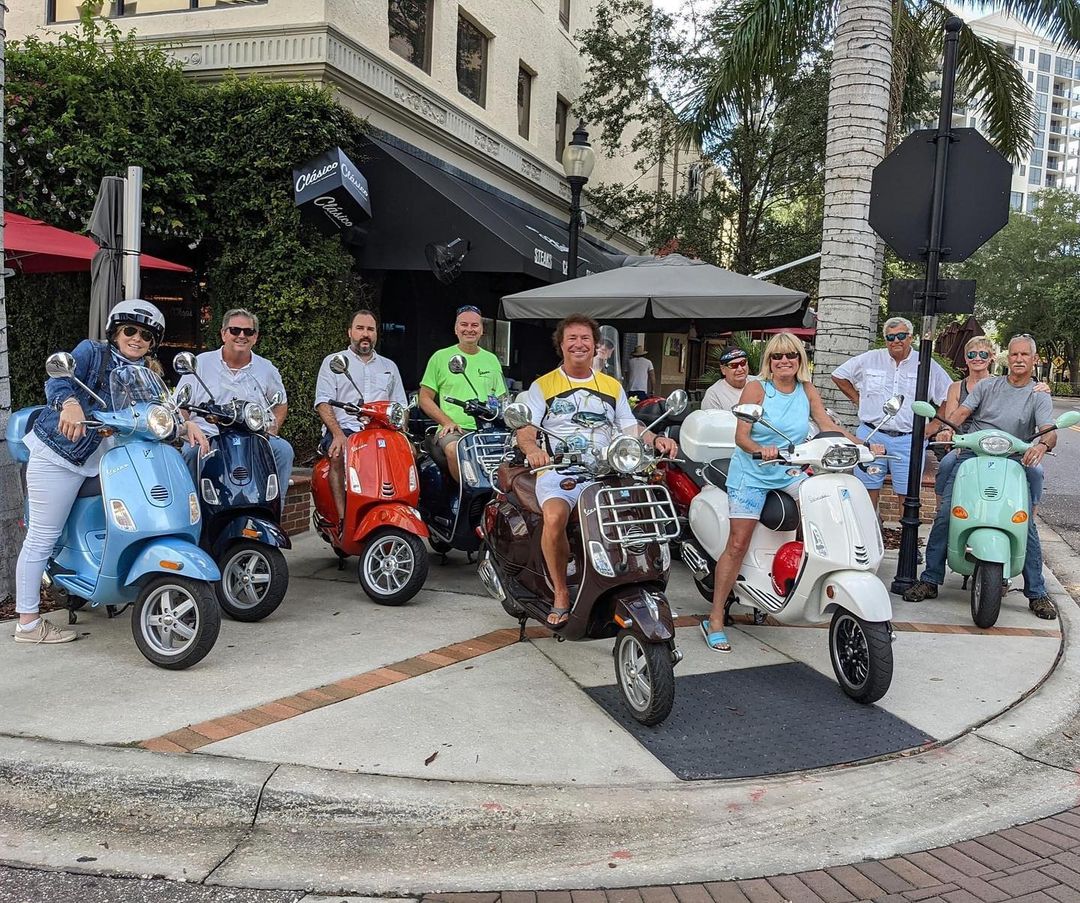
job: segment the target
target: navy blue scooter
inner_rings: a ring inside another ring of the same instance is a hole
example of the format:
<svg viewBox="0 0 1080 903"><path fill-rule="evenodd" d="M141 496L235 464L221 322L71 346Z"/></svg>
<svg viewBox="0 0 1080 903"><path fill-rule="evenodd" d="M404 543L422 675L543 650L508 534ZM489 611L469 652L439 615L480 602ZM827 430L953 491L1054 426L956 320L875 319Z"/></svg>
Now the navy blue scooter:
<svg viewBox="0 0 1080 903"><path fill-rule="evenodd" d="M173 367L181 375L192 375L203 387L211 401L198 405L190 404L190 393L179 399L181 408L217 424L220 433L210 438L211 452L200 458L197 483L204 517L200 545L216 559L221 571L221 580L214 586L221 609L235 620L249 622L263 620L279 607L287 591L289 579L288 566L281 549L291 548L291 541L280 526L283 496L288 487L279 487L275 462L266 431L271 415L268 410L281 399L267 398L254 379L241 380L236 398L223 403L216 401L197 373L195 355L183 351L174 358Z"/></svg>
<svg viewBox="0 0 1080 903"><path fill-rule="evenodd" d="M502 420L502 402L495 398L464 400L447 397L445 402L459 406L477 422L477 429L463 434L456 447L461 484L457 484L450 475L445 453L436 443L432 429L421 442L418 463L420 478L419 509L429 529L429 543L434 552L445 556L452 548L466 552L470 560L481 544L476 531L487 503L493 495L493 476L510 445L510 434ZM466 375L466 361L464 355L454 355L447 364L451 373Z"/></svg>

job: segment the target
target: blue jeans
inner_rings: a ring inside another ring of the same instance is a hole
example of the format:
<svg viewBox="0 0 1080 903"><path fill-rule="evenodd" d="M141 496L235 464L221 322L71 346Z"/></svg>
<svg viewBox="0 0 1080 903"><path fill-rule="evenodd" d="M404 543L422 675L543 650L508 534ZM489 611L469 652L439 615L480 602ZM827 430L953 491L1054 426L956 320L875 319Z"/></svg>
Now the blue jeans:
<svg viewBox="0 0 1080 903"><path fill-rule="evenodd" d="M279 496L283 504L288 491L288 487L294 460L294 450L289 442L280 437L273 435L267 435L275 463L279 489ZM198 446L193 446L186 442L182 447L182 454L192 476L193 481L198 487L198 470L197 466L198 454Z"/></svg>
<svg viewBox="0 0 1080 903"><path fill-rule="evenodd" d="M956 457L948 469L944 482L939 480L940 494L938 509L926 547L926 566L920 578L923 582L939 585L944 582L946 564L952 492L958 465L962 459ZM1042 573L1042 559L1041 546L1033 518L1029 516L1026 556L1022 574L1024 582L1024 596L1030 599L1046 596L1047 592ZM1041 466L1025 467L1028 480L1031 505L1035 505L1041 496L1043 481L1043 472ZM942 462L942 466L954 454L950 453Z"/></svg>

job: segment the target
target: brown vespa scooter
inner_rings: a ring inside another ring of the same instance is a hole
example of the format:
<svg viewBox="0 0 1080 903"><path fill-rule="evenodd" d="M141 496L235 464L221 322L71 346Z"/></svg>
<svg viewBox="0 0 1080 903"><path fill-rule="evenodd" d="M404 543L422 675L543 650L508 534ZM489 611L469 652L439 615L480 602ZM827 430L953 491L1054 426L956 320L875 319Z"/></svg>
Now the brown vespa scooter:
<svg viewBox="0 0 1080 903"><path fill-rule="evenodd" d="M669 542L678 536L679 525L671 497L665 485L648 481L655 462L637 438L622 434L596 453L595 461L583 464L579 455L561 454L548 466L530 471L518 449L496 471L496 494L486 507L479 530L483 541L479 574L486 589L520 623L523 637L528 618L545 624L554 599L541 546L542 514L535 493L536 474L554 468L568 481L593 482L581 494L567 526L571 552L567 580L573 605L569 619L559 627L549 627L560 641L616 638L613 652L617 684L633 718L647 725L657 725L669 715L674 701L674 665L683 657L675 644L675 629L665 592L671 557ZM504 410L504 422L513 430L530 424L532 415L525 404L511 404ZM686 393L679 389L667 400L665 415L681 413L687 405ZM582 422L583 431L598 424Z"/></svg>

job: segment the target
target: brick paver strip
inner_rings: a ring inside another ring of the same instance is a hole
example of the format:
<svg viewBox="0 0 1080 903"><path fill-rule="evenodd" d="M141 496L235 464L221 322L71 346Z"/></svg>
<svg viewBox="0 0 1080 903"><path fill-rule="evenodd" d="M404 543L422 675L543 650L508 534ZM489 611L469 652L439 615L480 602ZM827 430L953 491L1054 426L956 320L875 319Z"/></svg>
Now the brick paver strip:
<svg viewBox="0 0 1080 903"><path fill-rule="evenodd" d="M889 894L897 894L914 889L915 885L901 877L881 863L873 861L855 864L856 869L871 881Z"/></svg>
<svg viewBox="0 0 1080 903"><path fill-rule="evenodd" d="M985 865L989 868L997 870L1003 870L1010 867L1016 863L977 841L966 841L954 845L956 849L973 859Z"/></svg>
<svg viewBox="0 0 1080 903"><path fill-rule="evenodd" d="M649 887L639 889L644 903L677 903L677 899L670 887ZM538 901L538 903L543 903L543 901Z"/></svg>
<svg viewBox="0 0 1080 903"><path fill-rule="evenodd" d="M507 891L501 894L501 903L536 903L536 892Z"/></svg>
<svg viewBox="0 0 1080 903"><path fill-rule="evenodd" d="M971 894L983 903L1002 903L1009 898L1007 893L996 887L983 878L968 877L958 882L961 888Z"/></svg>
<svg viewBox="0 0 1080 903"><path fill-rule="evenodd" d="M823 903L822 899L809 887L794 875L783 875L767 878L769 884L780 894L783 899L792 903Z"/></svg>
<svg viewBox="0 0 1080 903"><path fill-rule="evenodd" d="M751 903L783 903L783 897L770 885L765 878L757 879L743 880L739 882L739 888Z"/></svg>
<svg viewBox="0 0 1080 903"><path fill-rule="evenodd" d="M559 891L553 892L537 891L537 903L572 903L569 891Z"/></svg>
<svg viewBox="0 0 1080 903"><path fill-rule="evenodd" d="M857 899L842 885L824 871L799 873L795 875L827 903L849 903Z"/></svg>
<svg viewBox="0 0 1080 903"><path fill-rule="evenodd" d="M704 886L700 884L691 884L689 885L680 885L672 887L679 902L680 903L713 903L711 896Z"/></svg>
<svg viewBox="0 0 1080 903"><path fill-rule="evenodd" d="M1080 892L1072 888L1065 886L1047 888L1045 892L1054 898L1059 903L1080 903Z"/></svg>
<svg viewBox="0 0 1080 903"><path fill-rule="evenodd" d="M841 884L859 900L866 900L885 895L886 892L852 866L841 866L828 869L828 874Z"/></svg>
<svg viewBox="0 0 1080 903"><path fill-rule="evenodd" d="M1030 851L1013 843L1001 835L986 835L974 839L978 842L1019 865L1037 860L1041 858Z"/></svg>
<svg viewBox="0 0 1080 903"><path fill-rule="evenodd" d="M946 847L938 848L929 851L932 855L961 872L964 875L973 877L987 874L994 870L954 848Z"/></svg>

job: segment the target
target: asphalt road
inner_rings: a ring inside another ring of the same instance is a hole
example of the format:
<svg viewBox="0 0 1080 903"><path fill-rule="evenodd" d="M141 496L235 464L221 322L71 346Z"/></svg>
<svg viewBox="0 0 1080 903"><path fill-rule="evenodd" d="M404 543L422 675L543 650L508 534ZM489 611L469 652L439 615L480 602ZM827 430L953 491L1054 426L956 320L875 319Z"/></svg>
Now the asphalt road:
<svg viewBox="0 0 1080 903"><path fill-rule="evenodd" d="M1039 515L1056 530L1074 551L1080 552L1080 480L1076 479L1080 467L1080 424L1070 429L1061 431L1055 454L1044 459L1046 479ZM1080 399L1055 399L1055 416L1070 410L1080 410Z"/></svg>

